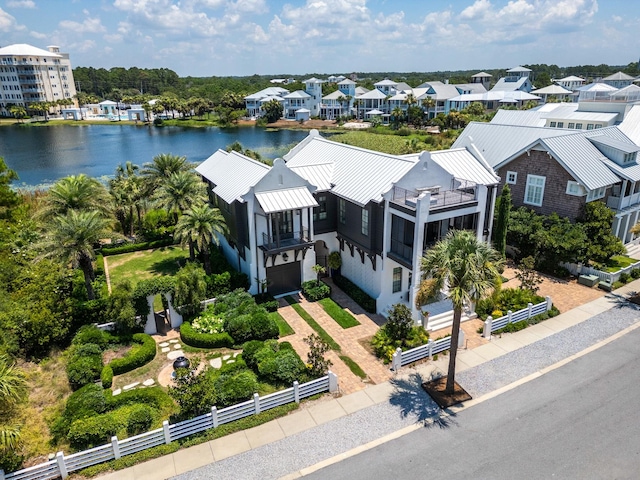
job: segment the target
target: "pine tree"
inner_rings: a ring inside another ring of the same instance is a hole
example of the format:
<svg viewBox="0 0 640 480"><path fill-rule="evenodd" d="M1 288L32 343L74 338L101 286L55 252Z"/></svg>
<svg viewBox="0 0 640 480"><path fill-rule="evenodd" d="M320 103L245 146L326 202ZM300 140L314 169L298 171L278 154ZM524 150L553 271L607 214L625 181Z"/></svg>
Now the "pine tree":
<svg viewBox="0 0 640 480"><path fill-rule="evenodd" d="M509 186L505 183L500 197L495 229L494 234L494 248L504 257L505 255L506 241L511 205L511 195Z"/></svg>

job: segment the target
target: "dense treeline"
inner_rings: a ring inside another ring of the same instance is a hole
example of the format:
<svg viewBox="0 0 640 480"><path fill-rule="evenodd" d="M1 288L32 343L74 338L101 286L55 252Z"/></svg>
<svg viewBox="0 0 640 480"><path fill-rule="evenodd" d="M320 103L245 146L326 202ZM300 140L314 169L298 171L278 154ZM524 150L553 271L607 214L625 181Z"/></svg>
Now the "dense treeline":
<svg viewBox="0 0 640 480"><path fill-rule="evenodd" d="M167 68L149 69L115 67L110 69L87 67L76 67L73 72L79 91L104 98L114 90L119 90L133 96L141 94L157 95L166 94L173 94L180 98L200 97L218 103L229 92L244 96L274 85L269 81L273 78L290 78L289 74L275 75L256 75L240 77L231 76L223 77L179 77L177 73ZM633 76L639 75L638 62L632 62L625 66L595 65L582 65L567 67L542 64L528 64L522 65L533 70L532 77L538 88L551 84L551 79L572 75L580 76L590 81L621 71ZM415 87L426 81L443 81L447 80L451 83L468 83L479 70L459 70L457 71L411 72L356 72L360 85L372 89L374 83L385 78L401 81ZM289 85L281 85L291 91L305 88L300 81L311 77L326 78L328 74L311 73L296 77L299 81ZM507 68L502 69L486 69L494 81L506 74ZM337 88L326 83L322 88L325 95Z"/></svg>

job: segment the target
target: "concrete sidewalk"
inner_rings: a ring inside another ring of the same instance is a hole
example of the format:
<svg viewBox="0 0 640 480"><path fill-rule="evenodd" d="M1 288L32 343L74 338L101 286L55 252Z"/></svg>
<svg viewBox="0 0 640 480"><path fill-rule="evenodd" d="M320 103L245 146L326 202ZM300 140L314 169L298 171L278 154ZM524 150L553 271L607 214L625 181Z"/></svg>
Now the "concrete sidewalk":
<svg viewBox="0 0 640 480"><path fill-rule="evenodd" d="M435 361L422 363L414 367L406 367L396 374L393 380L368 387L355 393L337 398L314 402L289 415L256 427L196 446L122 470L98 477L104 480L163 480L253 450L256 458L261 454L259 448L286 439L294 441L291 437L305 432L310 433L316 428L319 432L355 413L373 407L390 403L397 404L398 382L409 381L411 377L425 378L446 374L449 358L446 354ZM473 349L458 351L456 371L461 373L500 358L581 323L601 313L628 305L624 298L630 293L640 290L640 280L636 280L612 293L548 320L518 332L492 337L491 342ZM640 320L640 315L633 311L627 314L633 316L633 322ZM296 478L301 475L301 470L297 469L291 478ZM194 475L193 478L207 478ZM236 478L244 477L239 474Z"/></svg>

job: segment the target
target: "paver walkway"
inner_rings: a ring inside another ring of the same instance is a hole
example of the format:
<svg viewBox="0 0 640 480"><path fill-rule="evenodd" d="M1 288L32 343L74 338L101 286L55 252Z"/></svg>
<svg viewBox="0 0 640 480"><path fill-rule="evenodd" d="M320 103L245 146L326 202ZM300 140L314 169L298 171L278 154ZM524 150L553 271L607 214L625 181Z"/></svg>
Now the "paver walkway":
<svg viewBox="0 0 640 480"><path fill-rule="evenodd" d="M281 340L290 342L296 351L305 362L309 350L309 346L302 340L315 332L304 319L302 319L294 309L282 298L278 300L280 305L278 312L293 329L295 334L284 337ZM339 357L335 351L331 350L324 356L333 363L330 370L338 376L339 387L341 394L349 394L365 388L366 384L349 369Z"/></svg>

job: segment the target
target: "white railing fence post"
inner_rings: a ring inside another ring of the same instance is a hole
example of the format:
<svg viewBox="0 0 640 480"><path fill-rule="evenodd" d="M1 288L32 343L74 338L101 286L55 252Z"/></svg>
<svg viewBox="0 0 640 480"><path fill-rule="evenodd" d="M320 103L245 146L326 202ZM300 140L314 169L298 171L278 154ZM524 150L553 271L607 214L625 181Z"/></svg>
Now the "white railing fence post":
<svg viewBox="0 0 640 480"><path fill-rule="evenodd" d="M260 413L260 398L258 393L254 393L253 397L254 403L254 407L255 413L256 415Z"/></svg>
<svg viewBox="0 0 640 480"><path fill-rule="evenodd" d="M119 459L121 456L118 440L117 436L112 436L111 439L111 443L114 456L115 459Z"/></svg>
<svg viewBox="0 0 640 480"><path fill-rule="evenodd" d="M546 301L546 309L547 311L551 310L553 304L550 296L547 296L545 297Z"/></svg>
<svg viewBox="0 0 640 480"><path fill-rule="evenodd" d="M169 423L167 420L163 421L163 431L166 445L171 443L171 436L169 427Z"/></svg>
<svg viewBox="0 0 640 480"><path fill-rule="evenodd" d="M459 329L458 344L458 348L462 348L464 346L465 342L465 334L463 330L461 329Z"/></svg>
<svg viewBox="0 0 640 480"><path fill-rule="evenodd" d="M211 409L212 420L212 424L213 428L217 428L219 424L217 409L217 407L216 406L212 406Z"/></svg>
<svg viewBox="0 0 640 480"><path fill-rule="evenodd" d="M428 349L428 355L430 360L434 359L433 358L433 347L434 341L431 339L429 339L427 343Z"/></svg>
<svg viewBox="0 0 640 480"><path fill-rule="evenodd" d="M533 305L530 301L528 304L528 309L527 318L531 318L532 314L532 309Z"/></svg>
<svg viewBox="0 0 640 480"><path fill-rule="evenodd" d="M293 385L294 400L296 403L300 403L299 386L299 382L294 380Z"/></svg>
<svg viewBox="0 0 640 480"><path fill-rule="evenodd" d="M508 319L507 322L508 324L512 323L512 318L513 312L510 310L508 310L507 315Z"/></svg>
<svg viewBox="0 0 640 480"><path fill-rule="evenodd" d="M401 366L402 362L402 352L401 348L398 347L394 353L392 357L392 364L391 369L395 372L397 372Z"/></svg>
<svg viewBox="0 0 640 480"><path fill-rule="evenodd" d="M338 391L338 377L333 372L329 371L328 370L329 390L330 393L334 393Z"/></svg>
<svg viewBox="0 0 640 480"><path fill-rule="evenodd" d="M492 322L493 320L492 316L487 316L487 317L484 323L483 336L486 339L490 339L492 331Z"/></svg>
<svg viewBox="0 0 640 480"><path fill-rule="evenodd" d="M63 479L67 478L69 474L68 473L64 459L64 455L63 452L58 452L56 455L56 460L57 464L60 474L61 478Z"/></svg>
<svg viewBox="0 0 640 480"><path fill-rule="evenodd" d="M0 469L0 480L5 480L5 473L3 469Z"/></svg>

